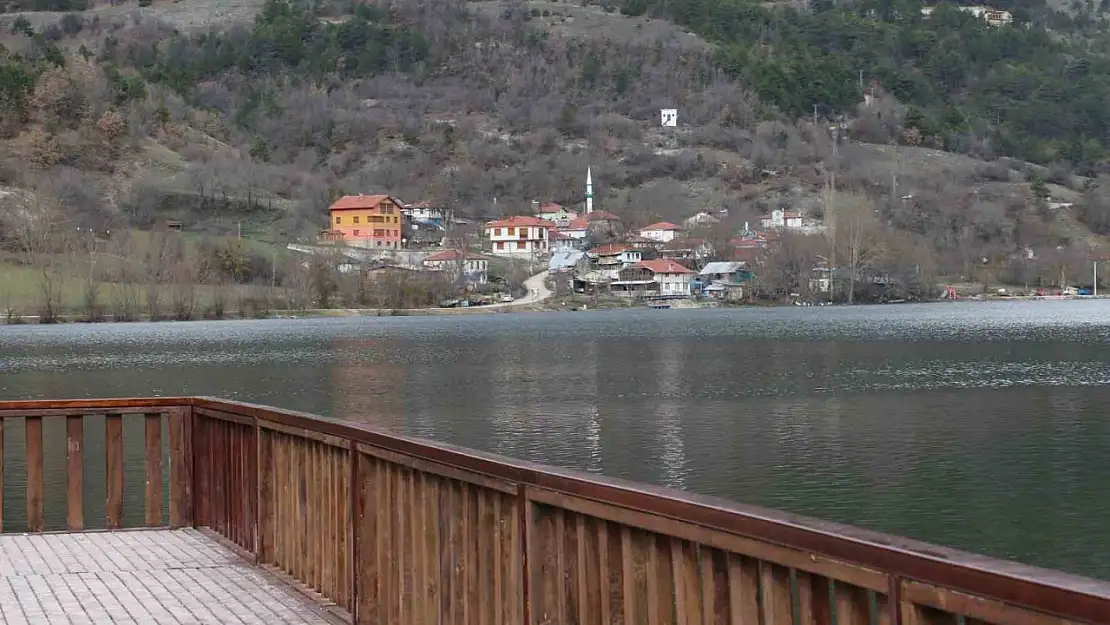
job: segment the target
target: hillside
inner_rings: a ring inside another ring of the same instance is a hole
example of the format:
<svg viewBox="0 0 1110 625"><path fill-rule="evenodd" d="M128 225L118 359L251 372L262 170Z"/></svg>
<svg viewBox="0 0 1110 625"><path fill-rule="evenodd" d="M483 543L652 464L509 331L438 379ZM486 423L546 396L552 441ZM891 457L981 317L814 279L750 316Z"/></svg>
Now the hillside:
<svg viewBox="0 0 1110 625"><path fill-rule="evenodd" d="M411 201L444 203L479 218L524 210L531 200L581 204L585 167L593 167L598 205L622 216L629 226L682 218L704 209L728 208L730 229L779 207L794 207L820 219L830 202L825 185L835 177L838 206L873 206L888 250L911 250L916 262L958 279L1030 283L1085 272L1086 256L1110 228L1110 204L1099 178L1106 126L1088 98L1103 98L1103 57L1076 58L1075 50L1101 40L1101 19L1089 8L1077 19L1036 6L1013 9L1022 28L993 29L963 13L942 11L924 20L916 3L816 7L806 12L737 0L585 6L560 2L396 2L389 4L318 3L315 9L286 2L182 0L148 5L95 5L71 13L30 12L0 16L0 185L7 189L7 219L33 209L58 211L51 219L97 230L152 226L168 219L181 220L192 233L236 234L279 243L314 236L329 198L341 193L385 191ZM658 110L678 107L680 128L659 129ZM844 136L834 152L828 124L844 123ZM872 98L864 105L857 67L867 67L865 86ZM965 66L958 80L945 72Z"/></svg>

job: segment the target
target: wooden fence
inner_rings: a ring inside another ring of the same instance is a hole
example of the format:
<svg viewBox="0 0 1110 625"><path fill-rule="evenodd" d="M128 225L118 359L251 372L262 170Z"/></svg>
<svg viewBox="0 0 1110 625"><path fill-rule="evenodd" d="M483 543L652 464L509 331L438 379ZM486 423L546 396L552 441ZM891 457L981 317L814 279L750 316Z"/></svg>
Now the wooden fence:
<svg viewBox="0 0 1110 625"><path fill-rule="evenodd" d="M144 420L144 525L163 526L161 501L169 497L168 525L207 527L355 623L515 625L564 624L589 625L855 625L944 624L1051 625L1110 623L1110 583L968 554L919 542L671 490L606 479L390 434L367 426L208 397L116 400L0 402L0 428L23 420L25 440L27 530L42 530L42 419L57 418L66 421L66 527L82 529L83 416L105 414L106 527L119 527L124 512L122 420ZM169 484L163 484L163 436L168 437Z"/></svg>

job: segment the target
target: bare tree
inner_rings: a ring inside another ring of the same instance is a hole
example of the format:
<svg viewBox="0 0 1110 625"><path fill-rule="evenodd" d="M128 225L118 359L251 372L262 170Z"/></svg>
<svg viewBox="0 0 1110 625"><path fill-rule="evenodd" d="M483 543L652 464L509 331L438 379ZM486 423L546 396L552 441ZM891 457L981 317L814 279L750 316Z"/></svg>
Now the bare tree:
<svg viewBox="0 0 1110 625"><path fill-rule="evenodd" d="M849 304L854 303L854 294L856 282L865 277L881 262L885 248L882 229L875 215L876 211L872 202L863 195L845 195L839 197L836 232L832 239L832 243L835 248L847 274L847 299ZM835 273L838 268L829 267Z"/></svg>
<svg viewBox="0 0 1110 625"><path fill-rule="evenodd" d="M61 226L57 210L36 193L15 208L17 215L12 224L17 246L23 255L25 264L34 269L35 281L38 297L39 323L52 323L57 322L65 274L65 257L69 247L68 231Z"/></svg>

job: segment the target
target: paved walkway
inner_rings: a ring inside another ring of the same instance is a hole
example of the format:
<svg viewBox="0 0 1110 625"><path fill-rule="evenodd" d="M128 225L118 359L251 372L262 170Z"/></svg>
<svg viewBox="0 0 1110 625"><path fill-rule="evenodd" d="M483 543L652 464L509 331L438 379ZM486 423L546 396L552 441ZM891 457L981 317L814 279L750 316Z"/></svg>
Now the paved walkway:
<svg viewBox="0 0 1110 625"><path fill-rule="evenodd" d="M0 622L9 625L37 624L228 625L328 625L338 622L305 597L213 539L194 529L56 534L0 535Z"/></svg>

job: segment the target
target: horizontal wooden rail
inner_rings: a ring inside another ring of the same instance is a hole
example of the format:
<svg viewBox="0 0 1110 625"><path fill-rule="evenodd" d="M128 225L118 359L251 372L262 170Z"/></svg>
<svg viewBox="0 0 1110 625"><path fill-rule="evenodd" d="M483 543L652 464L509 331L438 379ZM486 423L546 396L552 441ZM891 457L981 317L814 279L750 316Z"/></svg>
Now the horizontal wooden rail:
<svg viewBox="0 0 1110 625"><path fill-rule="evenodd" d="M1110 583L983 557L902 538L702 496L593 476L392 434L367 426L308 414L210 398L160 400L101 400L86 402L0 403L0 416L27 415L28 441L35 435L35 419L49 415L169 412L170 416L171 523L204 525L238 545L258 561L309 590L355 623L606 624L824 625L942 623L1050 625L1110 623ZM116 481L109 453L109 502ZM156 444L154 429L147 429L146 447Z"/></svg>

